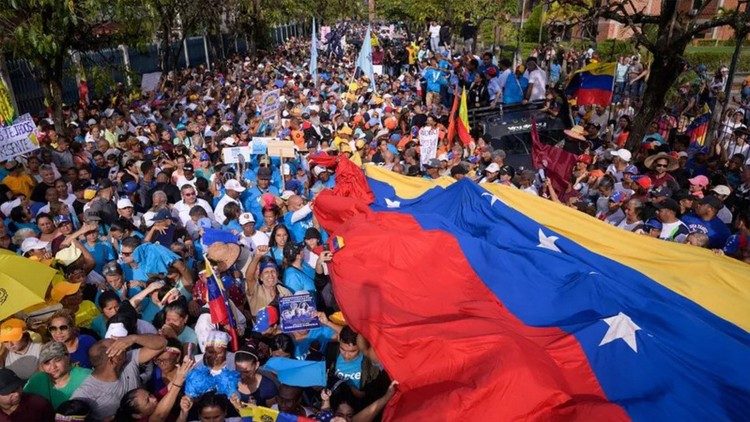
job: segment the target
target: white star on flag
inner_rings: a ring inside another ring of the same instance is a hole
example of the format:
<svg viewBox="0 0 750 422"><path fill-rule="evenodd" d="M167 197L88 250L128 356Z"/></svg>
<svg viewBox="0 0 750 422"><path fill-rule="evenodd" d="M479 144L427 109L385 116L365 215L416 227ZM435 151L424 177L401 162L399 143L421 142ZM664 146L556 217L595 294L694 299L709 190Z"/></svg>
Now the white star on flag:
<svg viewBox="0 0 750 422"><path fill-rule="evenodd" d="M386 198L385 199L385 200L387 208L399 208L400 206L400 201L393 200Z"/></svg>
<svg viewBox="0 0 750 422"><path fill-rule="evenodd" d="M560 237L554 236L546 236L543 232L541 228L538 230L539 242L538 247L539 247L557 252L562 252L555 243Z"/></svg>
<svg viewBox="0 0 750 422"><path fill-rule="evenodd" d="M482 193L481 196L489 196L491 205L492 207L495 203L495 202L500 200L498 197L490 193L484 192L486 193Z"/></svg>
<svg viewBox="0 0 750 422"><path fill-rule="evenodd" d="M631 318L620 311L617 315L601 320L610 325L604 337L599 345L602 346L618 339L622 339L633 351L637 353L637 345L635 333L641 328L633 322Z"/></svg>

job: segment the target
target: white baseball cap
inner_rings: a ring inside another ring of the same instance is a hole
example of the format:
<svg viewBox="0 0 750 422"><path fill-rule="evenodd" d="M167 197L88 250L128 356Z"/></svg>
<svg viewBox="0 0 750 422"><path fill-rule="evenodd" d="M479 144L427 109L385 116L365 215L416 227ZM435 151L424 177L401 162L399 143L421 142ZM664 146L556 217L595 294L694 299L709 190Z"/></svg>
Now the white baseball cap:
<svg viewBox="0 0 750 422"><path fill-rule="evenodd" d="M295 192L288 190L284 190L280 196L281 199L285 201L289 199L291 196L295 195Z"/></svg>
<svg viewBox="0 0 750 422"><path fill-rule="evenodd" d="M22 243L21 248L22 253L26 253L33 250L46 249L49 243L49 242L42 241L39 239L34 237L30 237L25 239Z"/></svg>
<svg viewBox="0 0 750 422"><path fill-rule="evenodd" d="M325 167L318 165L314 167L313 171L315 175L315 176L319 176L320 174L324 172L328 172L328 169Z"/></svg>
<svg viewBox="0 0 750 422"><path fill-rule="evenodd" d="M122 198L117 201L117 209L122 209L130 207L133 207L133 204L129 198Z"/></svg>
<svg viewBox="0 0 750 422"><path fill-rule="evenodd" d="M250 223L254 223L255 221L254 216L250 213L246 212L239 215L239 223L240 225L244 225Z"/></svg>
<svg viewBox="0 0 750 422"><path fill-rule="evenodd" d="M230 190L232 190L238 192L242 192L246 190L246 188L241 185L240 182L235 179L229 179L224 185L225 189Z"/></svg>
<svg viewBox="0 0 750 422"><path fill-rule="evenodd" d="M500 166L496 163L494 162L490 164L485 168L485 171L494 173L495 172L499 172L500 170Z"/></svg>
<svg viewBox="0 0 750 422"><path fill-rule="evenodd" d="M715 193L721 195L729 195L731 194L731 190L728 186L724 185L717 185L711 190Z"/></svg>
<svg viewBox="0 0 750 422"><path fill-rule="evenodd" d="M628 162L630 161L632 157L632 153L628 150L623 148L624 149L619 149L615 151L611 151L610 154L614 157L618 157L622 159L623 161Z"/></svg>

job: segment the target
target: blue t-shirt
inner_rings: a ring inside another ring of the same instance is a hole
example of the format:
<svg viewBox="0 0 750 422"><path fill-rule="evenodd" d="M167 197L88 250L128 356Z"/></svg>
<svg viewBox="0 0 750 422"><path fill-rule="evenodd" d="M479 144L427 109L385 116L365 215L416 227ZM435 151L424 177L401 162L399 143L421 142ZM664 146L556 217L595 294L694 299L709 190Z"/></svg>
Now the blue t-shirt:
<svg viewBox="0 0 750 422"><path fill-rule="evenodd" d="M134 268L127 264L119 264L123 272L123 278L126 282L134 280L139 281L147 281L149 277L147 273L143 269L141 266Z"/></svg>
<svg viewBox="0 0 750 422"><path fill-rule="evenodd" d="M104 242L98 241L93 245L90 245L87 241L84 245L94 258L95 264L94 270L101 274L103 266L108 262L116 258L115 252L113 248L110 244Z"/></svg>
<svg viewBox="0 0 750 422"><path fill-rule="evenodd" d="M292 266L286 268L283 275L283 284L294 293L301 291L315 292L316 289L314 281L315 277L315 269L303 262L301 270Z"/></svg>
<svg viewBox="0 0 750 422"><path fill-rule="evenodd" d="M308 228L313 227L313 213L308 214L306 217L293 223L292 222L292 218L293 212L286 212L283 217L284 225L289 229L292 240L296 243L301 243L304 241L304 237L305 233Z"/></svg>
<svg viewBox="0 0 750 422"><path fill-rule="evenodd" d="M141 303L141 319L142 319L148 322L153 323L154 318L161 309L159 306L153 303L150 297L146 297Z"/></svg>
<svg viewBox="0 0 750 422"><path fill-rule="evenodd" d="M97 342L93 337L85 334L79 334L78 339L78 346L75 352L71 353L70 358L72 364L78 364L78 366L86 368L92 368L88 353L91 346Z"/></svg>
<svg viewBox="0 0 750 422"><path fill-rule="evenodd" d="M335 366L335 373L336 377L347 382L351 386L357 389L360 389L361 383L361 372L363 357L361 352L357 357L351 361L346 361L340 354L337 358Z"/></svg>
<svg viewBox="0 0 750 422"><path fill-rule="evenodd" d="M99 314L92 322L91 329L97 333L101 339L104 339L106 334L107 328L107 322L105 319L103 314Z"/></svg>
<svg viewBox="0 0 750 422"><path fill-rule="evenodd" d="M325 353L326 346L336 334L334 330L327 326L321 326L321 327L310 329L306 337L302 339L294 339L295 347L295 358L302 360L306 359L310 351L310 347L316 340L319 344L319 350L321 353Z"/></svg>
<svg viewBox="0 0 750 422"><path fill-rule="evenodd" d="M510 74L506 82L503 97L503 103L507 105L521 103L524 97L524 94L528 85L528 81L525 77L517 78L514 74Z"/></svg>
<svg viewBox="0 0 750 422"><path fill-rule="evenodd" d="M198 340L197 335L193 329L186 325L183 330L177 337L177 338L182 344L193 343L197 346L199 344Z"/></svg>
<svg viewBox="0 0 750 422"><path fill-rule="evenodd" d="M235 231L241 233L243 230L237 219L233 219L235 220L232 220L227 224L222 225L222 230L230 232Z"/></svg>
<svg viewBox="0 0 750 422"><path fill-rule="evenodd" d="M558 63L553 63L550 67L550 81L555 82L559 81L561 72L561 65L557 64Z"/></svg>
<svg viewBox="0 0 750 422"><path fill-rule="evenodd" d="M690 213L682 217L682 221L686 224L690 232L690 233L697 232L706 234L709 238L709 248L715 249L724 247L731 233L728 227L718 217L714 217L711 221L705 221L694 213Z"/></svg>

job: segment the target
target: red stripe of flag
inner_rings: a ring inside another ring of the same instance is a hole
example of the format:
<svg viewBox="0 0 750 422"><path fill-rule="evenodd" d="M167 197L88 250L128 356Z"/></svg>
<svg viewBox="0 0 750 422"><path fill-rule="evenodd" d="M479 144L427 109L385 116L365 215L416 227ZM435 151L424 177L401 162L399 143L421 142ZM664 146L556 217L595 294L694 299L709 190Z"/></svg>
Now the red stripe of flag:
<svg viewBox="0 0 750 422"><path fill-rule="evenodd" d="M395 212L374 213L362 199L337 195L335 191L324 191L317 197L314 213L326 230L346 239L346 247L337 252L331 266L335 294L348 323L371 342L391 378L400 381L399 391L385 410L385 420L628 420L627 414L618 405L608 402L581 346L573 336L557 328L538 328L526 326L504 307L473 270L455 237L442 230L424 230L412 216ZM350 183L358 179L348 176L345 191L360 190L365 198L372 194L368 185ZM360 170L346 167L343 172Z"/></svg>

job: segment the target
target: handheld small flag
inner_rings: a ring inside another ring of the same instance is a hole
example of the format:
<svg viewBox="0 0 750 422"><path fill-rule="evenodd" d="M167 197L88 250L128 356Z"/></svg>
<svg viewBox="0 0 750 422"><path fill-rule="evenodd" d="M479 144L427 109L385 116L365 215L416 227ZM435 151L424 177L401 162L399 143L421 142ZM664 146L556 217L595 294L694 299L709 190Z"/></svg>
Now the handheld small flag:
<svg viewBox="0 0 750 422"><path fill-rule="evenodd" d="M239 340L236 328L237 326L221 279L217 277L212 266L207 257L205 259L205 267L209 309L212 323L225 326L231 338L232 351L239 350Z"/></svg>

